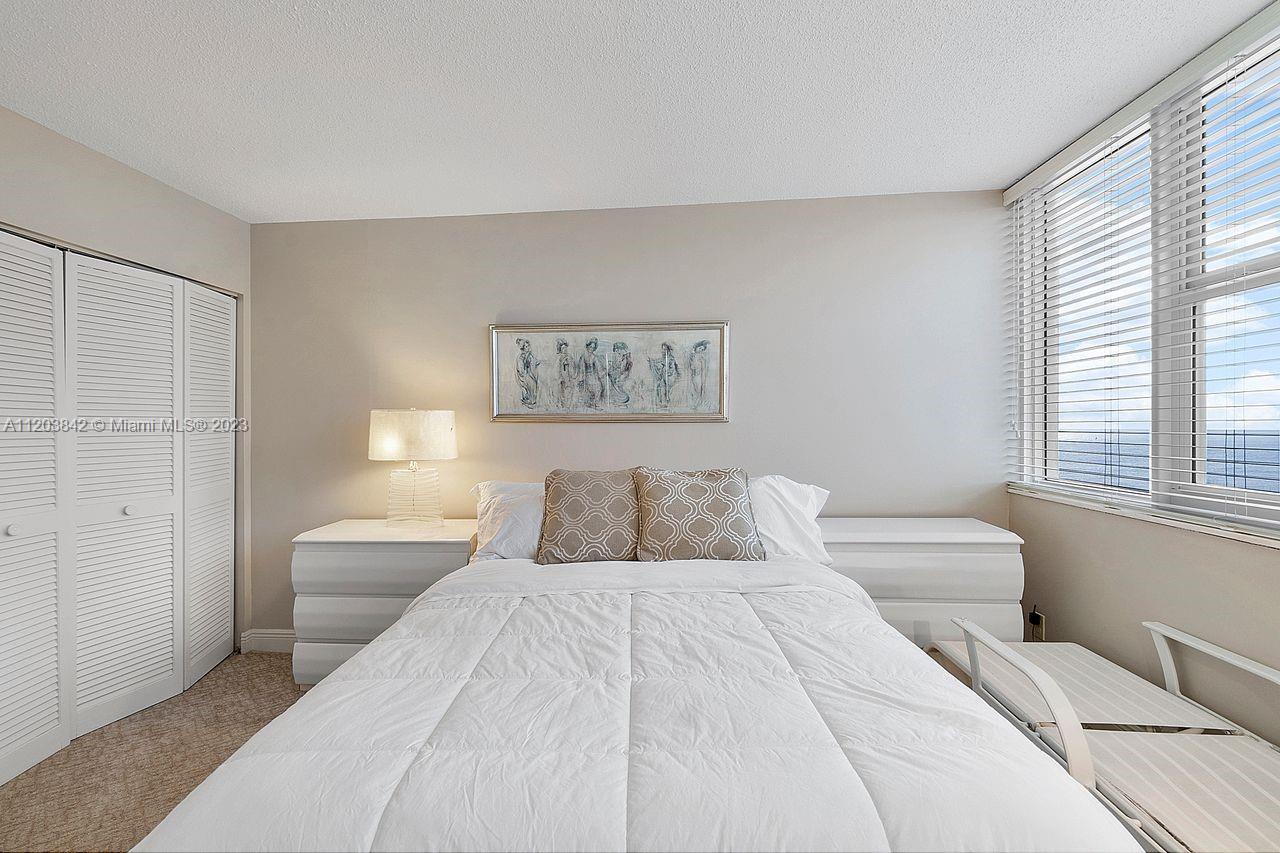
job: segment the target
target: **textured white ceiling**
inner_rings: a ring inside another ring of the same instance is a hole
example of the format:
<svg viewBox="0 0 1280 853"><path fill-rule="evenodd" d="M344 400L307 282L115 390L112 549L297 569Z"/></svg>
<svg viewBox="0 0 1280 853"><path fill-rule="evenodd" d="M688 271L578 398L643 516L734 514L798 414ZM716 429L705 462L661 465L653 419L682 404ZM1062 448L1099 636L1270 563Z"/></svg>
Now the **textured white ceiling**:
<svg viewBox="0 0 1280 853"><path fill-rule="evenodd" d="M1265 0L897 0L830 2L676 0L551 2L547 0L290 0L3 0L0 9L0 104L251 222L440 215L1004 188L1261 8Z"/></svg>

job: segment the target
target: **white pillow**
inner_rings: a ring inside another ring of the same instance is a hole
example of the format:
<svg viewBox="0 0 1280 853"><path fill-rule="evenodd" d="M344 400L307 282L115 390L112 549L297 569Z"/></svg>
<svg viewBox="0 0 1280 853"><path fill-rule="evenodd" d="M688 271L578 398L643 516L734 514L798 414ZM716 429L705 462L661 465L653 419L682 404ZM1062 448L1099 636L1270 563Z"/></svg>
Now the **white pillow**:
<svg viewBox="0 0 1280 853"><path fill-rule="evenodd" d="M542 524L545 486L541 483L512 483L487 480L476 485L470 492L477 497L477 549L472 560L535 558Z"/></svg>
<svg viewBox="0 0 1280 853"><path fill-rule="evenodd" d="M824 546L817 518L829 495L829 491L817 486L798 483L780 475L766 475L749 479L748 488L755 522L768 558L781 557L798 557L829 566L834 562Z"/></svg>

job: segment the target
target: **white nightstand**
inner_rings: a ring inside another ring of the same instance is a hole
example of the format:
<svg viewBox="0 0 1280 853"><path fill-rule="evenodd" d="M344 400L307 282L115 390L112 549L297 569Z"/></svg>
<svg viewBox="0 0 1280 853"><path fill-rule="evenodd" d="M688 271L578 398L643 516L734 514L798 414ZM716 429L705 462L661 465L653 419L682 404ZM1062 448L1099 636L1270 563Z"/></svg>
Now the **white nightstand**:
<svg viewBox="0 0 1280 853"><path fill-rule="evenodd" d="M1019 641L1023 638L1021 598L1024 584L1021 538L1008 531L972 518L832 518L818 518L825 546L833 559L832 569L857 581L876 603L882 618L920 646L939 640L962 639L962 632L950 619L961 616L979 624L1003 641Z"/></svg>
<svg viewBox="0 0 1280 853"><path fill-rule="evenodd" d="M296 683L309 686L321 680L399 618L414 599L438 580L467 563L476 526L475 519L453 519L436 528L389 526L384 519L346 519L305 532L293 539L292 580L295 593L293 670Z"/></svg>

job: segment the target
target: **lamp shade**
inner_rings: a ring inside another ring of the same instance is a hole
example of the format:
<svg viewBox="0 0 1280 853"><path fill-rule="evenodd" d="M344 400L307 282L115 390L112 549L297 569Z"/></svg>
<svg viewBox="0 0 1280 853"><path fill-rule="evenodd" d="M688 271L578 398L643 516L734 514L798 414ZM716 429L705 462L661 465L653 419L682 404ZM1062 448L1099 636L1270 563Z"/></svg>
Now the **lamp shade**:
<svg viewBox="0 0 1280 853"><path fill-rule="evenodd" d="M452 459L457 457L454 411L448 410L380 409L370 411L370 423L368 459L376 461L407 461Z"/></svg>

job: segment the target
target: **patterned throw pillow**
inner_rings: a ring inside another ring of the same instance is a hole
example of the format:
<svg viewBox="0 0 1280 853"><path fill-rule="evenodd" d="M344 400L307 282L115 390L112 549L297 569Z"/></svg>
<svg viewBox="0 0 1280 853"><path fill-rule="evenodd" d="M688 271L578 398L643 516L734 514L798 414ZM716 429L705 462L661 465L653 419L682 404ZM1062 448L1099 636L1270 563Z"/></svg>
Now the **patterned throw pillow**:
<svg viewBox="0 0 1280 853"><path fill-rule="evenodd" d="M558 469L548 475L545 482L545 503L536 559L538 564L570 563L594 561L635 561L639 535L639 511L635 485L630 471L573 471Z"/></svg>
<svg viewBox="0 0 1280 853"><path fill-rule="evenodd" d="M641 467L632 470L640 506L640 539L637 559L644 561L695 559L738 560L764 560L766 555L754 521L749 495L747 474L740 468L682 472Z"/></svg>

